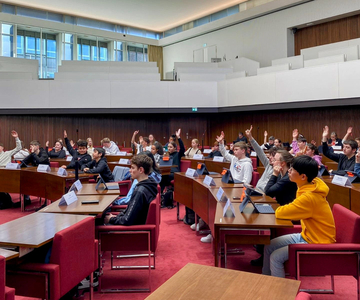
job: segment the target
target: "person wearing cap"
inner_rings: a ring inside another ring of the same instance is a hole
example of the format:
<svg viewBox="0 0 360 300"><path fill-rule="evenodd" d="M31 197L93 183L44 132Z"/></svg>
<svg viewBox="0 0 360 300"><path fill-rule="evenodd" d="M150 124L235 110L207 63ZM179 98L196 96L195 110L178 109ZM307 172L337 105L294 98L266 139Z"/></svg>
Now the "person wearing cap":
<svg viewBox="0 0 360 300"><path fill-rule="evenodd" d="M86 164L82 165L81 169L86 173L91 173L93 174L98 173L102 177L105 182L114 182L114 178L112 173L108 166L107 161L105 157L105 150L102 148L95 148L93 152L93 160L90 162Z"/></svg>

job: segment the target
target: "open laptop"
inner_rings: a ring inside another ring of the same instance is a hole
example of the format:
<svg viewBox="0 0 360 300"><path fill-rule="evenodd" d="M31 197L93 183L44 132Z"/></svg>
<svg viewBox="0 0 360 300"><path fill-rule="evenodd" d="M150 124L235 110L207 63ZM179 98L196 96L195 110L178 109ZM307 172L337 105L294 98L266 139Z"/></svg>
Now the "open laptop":
<svg viewBox="0 0 360 300"><path fill-rule="evenodd" d="M197 162L197 167L196 172L197 170L198 175L215 175L220 173L214 172L209 172L205 164L200 162Z"/></svg>
<svg viewBox="0 0 360 300"><path fill-rule="evenodd" d="M102 183L103 185L105 190L115 190L119 189L119 187L117 183L116 184L110 183L106 184L106 183L103 178L99 174L99 178L97 183L95 187L96 192L99 188Z"/></svg>
<svg viewBox="0 0 360 300"><path fill-rule="evenodd" d="M250 196L248 195L247 194L245 198L243 201L240 205L239 208L242 214L247 204L250 203L253 205L254 209L254 211L258 213L269 214L274 214L275 212L270 204L256 204L252 201Z"/></svg>
<svg viewBox="0 0 360 300"><path fill-rule="evenodd" d="M223 168L223 170L221 174L222 175L222 179L221 181L225 183L244 183L238 180L233 179L233 178L229 169Z"/></svg>
<svg viewBox="0 0 360 300"><path fill-rule="evenodd" d="M326 176L330 175L330 174L327 169L326 169L324 165L321 165L318 172L318 176Z"/></svg>
<svg viewBox="0 0 360 300"><path fill-rule="evenodd" d="M264 192L259 189L255 187L253 187L245 183L244 182L244 186L246 187L246 194L250 196L263 196L264 194Z"/></svg>

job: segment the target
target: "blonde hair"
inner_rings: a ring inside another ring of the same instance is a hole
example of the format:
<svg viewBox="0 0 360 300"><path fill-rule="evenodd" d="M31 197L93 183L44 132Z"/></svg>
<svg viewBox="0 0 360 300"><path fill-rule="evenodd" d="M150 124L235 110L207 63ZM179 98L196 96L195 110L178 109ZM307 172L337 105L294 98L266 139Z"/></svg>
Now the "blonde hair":
<svg viewBox="0 0 360 300"><path fill-rule="evenodd" d="M198 139L192 139L192 141L194 141L199 147L200 144Z"/></svg>

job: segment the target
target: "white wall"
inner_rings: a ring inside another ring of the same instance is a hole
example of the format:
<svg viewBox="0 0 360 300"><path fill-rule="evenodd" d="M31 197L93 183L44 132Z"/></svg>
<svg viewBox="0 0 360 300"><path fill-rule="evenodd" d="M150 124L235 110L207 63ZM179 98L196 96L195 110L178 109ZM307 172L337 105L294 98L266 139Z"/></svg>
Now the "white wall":
<svg viewBox="0 0 360 300"><path fill-rule="evenodd" d="M217 45L217 54L220 59L226 54L227 60L233 59L237 56L242 57L246 57L260 62L261 67L270 66L273 59L283 58L294 54L287 51L293 51L293 36L289 33L289 29L295 27L320 20L348 13L353 11L360 10L360 0L316 0L248 21L223 29L212 32L164 47L163 51L164 59L164 74L172 71L174 66L174 62L191 62L193 59L193 50L201 48L204 44L211 45Z"/></svg>

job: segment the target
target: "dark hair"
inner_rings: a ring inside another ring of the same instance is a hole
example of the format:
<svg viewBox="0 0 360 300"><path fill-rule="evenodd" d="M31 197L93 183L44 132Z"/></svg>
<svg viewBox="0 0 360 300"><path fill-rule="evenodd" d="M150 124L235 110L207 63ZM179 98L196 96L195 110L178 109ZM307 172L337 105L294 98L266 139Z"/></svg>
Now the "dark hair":
<svg viewBox="0 0 360 300"><path fill-rule="evenodd" d="M151 158L153 163L152 164L152 170L155 172L160 174L160 171L157 166L153 155L150 151L145 151L140 154L141 156L141 154L146 155Z"/></svg>
<svg viewBox="0 0 360 300"><path fill-rule="evenodd" d="M269 148L268 152L270 156L275 156L275 155L280 148L276 147L273 147Z"/></svg>
<svg viewBox="0 0 360 300"><path fill-rule="evenodd" d="M318 175L318 163L313 159L309 156L303 155L293 159L292 168L297 171L300 175L304 173L307 177L307 181L310 182Z"/></svg>
<svg viewBox="0 0 360 300"><path fill-rule="evenodd" d="M57 140L55 143L55 144L58 143L61 145L61 150L63 147L63 143L61 141Z"/></svg>
<svg viewBox="0 0 360 300"><path fill-rule="evenodd" d="M134 156L131 160L131 164L138 166L136 167L138 168L143 167L144 171L145 174L148 175L150 173L153 162L153 161L149 156L142 154Z"/></svg>
<svg viewBox="0 0 360 300"><path fill-rule="evenodd" d="M303 142L306 143L307 142L306 138L302 137L299 137L298 140L299 142Z"/></svg>
<svg viewBox="0 0 360 300"><path fill-rule="evenodd" d="M143 141L147 143L149 146L150 142L150 141L148 137L143 137Z"/></svg>
<svg viewBox="0 0 360 300"><path fill-rule="evenodd" d="M271 140L275 140L275 137L274 136L270 136L269 138L269 142Z"/></svg>
<svg viewBox="0 0 360 300"><path fill-rule="evenodd" d="M154 145L158 154L161 155L163 155L164 154L163 147L161 144L162 143L156 142L155 141Z"/></svg>
<svg viewBox="0 0 360 300"><path fill-rule="evenodd" d="M358 145L356 141L354 140L347 140L342 143L345 144L350 145L352 149L357 149L358 147Z"/></svg>
<svg viewBox="0 0 360 300"><path fill-rule="evenodd" d="M40 142L36 140L34 140L30 142L30 145L40 146Z"/></svg>
<svg viewBox="0 0 360 300"><path fill-rule="evenodd" d="M98 148L100 147L94 149L94 151L96 151L101 154L101 157L104 157L105 155L105 150L102 148Z"/></svg>
<svg viewBox="0 0 360 300"><path fill-rule="evenodd" d="M81 139L77 141L78 148L79 147L87 147L87 142L88 141L84 140Z"/></svg>
<svg viewBox="0 0 360 300"><path fill-rule="evenodd" d="M168 144L171 144L175 149L176 151L177 149L177 144L175 142L171 142Z"/></svg>
<svg viewBox="0 0 360 300"><path fill-rule="evenodd" d="M287 167L290 168L290 166L293 160L293 156L288 151L283 149L279 149L278 151L277 149L277 153L281 155L281 161L287 162L286 163Z"/></svg>
<svg viewBox="0 0 360 300"><path fill-rule="evenodd" d="M173 139L173 141L176 141L176 135L174 134L169 137Z"/></svg>
<svg viewBox="0 0 360 300"><path fill-rule="evenodd" d="M307 147L313 151L314 151L315 156L316 155L320 155L319 154L318 148L313 144L309 143L308 142Z"/></svg>

